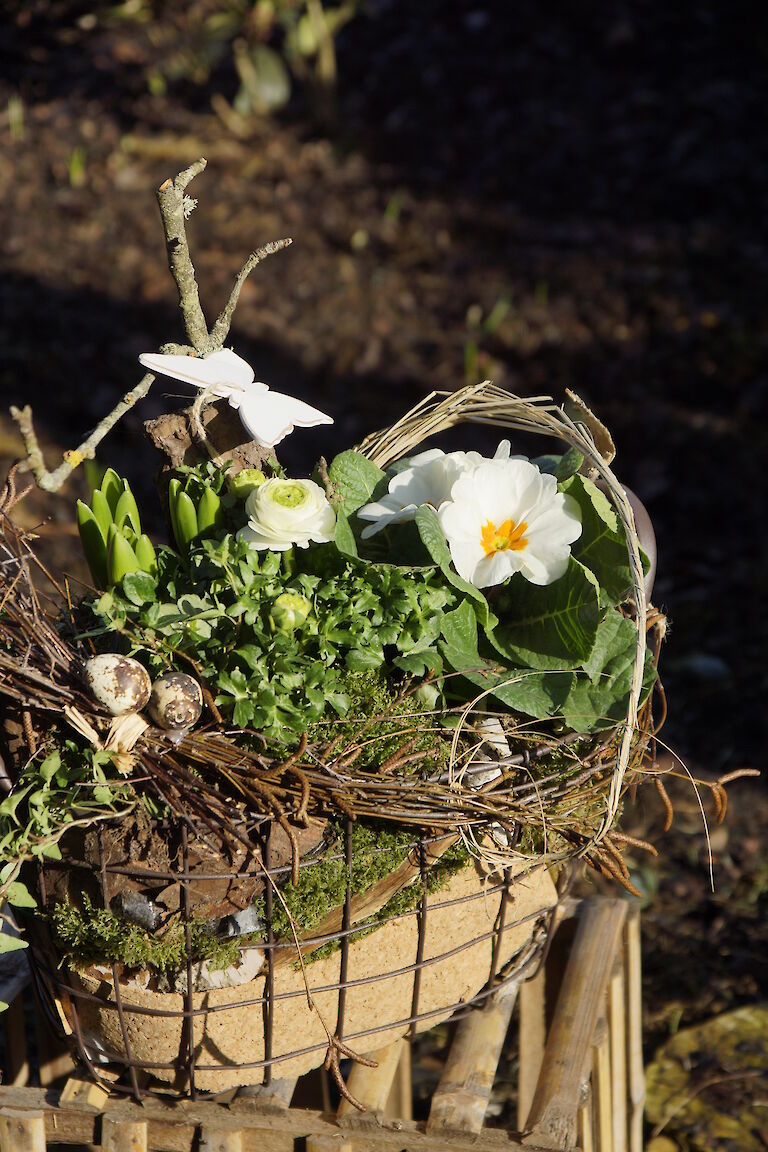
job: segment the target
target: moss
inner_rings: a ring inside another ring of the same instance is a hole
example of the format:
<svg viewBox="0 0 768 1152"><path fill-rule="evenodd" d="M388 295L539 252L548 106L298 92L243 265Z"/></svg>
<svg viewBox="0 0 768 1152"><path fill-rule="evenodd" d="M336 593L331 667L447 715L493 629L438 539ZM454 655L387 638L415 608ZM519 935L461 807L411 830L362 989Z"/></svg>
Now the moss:
<svg viewBox="0 0 768 1152"><path fill-rule="evenodd" d="M450 743L446 738L445 730L439 727L428 703L415 690L399 698L402 686L388 682L377 670L347 672L343 678L343 689L349 699L349 707L342 721L334 722L331 728L326 724L314 725L308 733L310 740L327 741L330 735L337 741L336 755L353 746L362 737L366 748L358 763L358 767L372 771L377 770L406 744L415 738L411 751L432 753L430 757L414 766L420 771L443 769L447 763ZM371 716L382 716L381 720L368 724ZM403 772L414 770L405 765ZM361 737L361 727L364 723L366 727Z"/></svg>
<svg viewBox="0 0 768 1152"><path fill-rule="evenodd" d="M187 965L186 936L183 923L178 919L171 922L163 933L151 934L108 910L94 907L87 895L83 895L83 909L67 903L57 904L49 914L59 950L65 959L79 963L119 963L130 969L152 968L163 974L179 972ZM211 969L225 968L239 961L239 947L257 941L251 936L234 939L216 937L204 921L193 920L190 925L191 961L208 961Z"/></svg>
<svg viewBox="0 0 768 1152"><path fill-rule="evenodd" d="M377 913L361 922L359 929L350 935L350 943L360 939L375 931L381 921L397 917L413 910L421 901L423 889L417 879L395 893ZM459 842L450 847L430 868L427 874L427 892L432 893L445 886L452 876L465 867L469 861L469 854L463 843ZM329 956L340 947L340 941L332 940L312 952L306 959L310 963Z"/></svg>
<svg viewBox="0 0 768 1152"><path fill-rule="evenodd" d="M331 857L301 868L297 886L289 882L280 889L281 899L273 899L273 930L276 938L290 938L291 932L285 904L299 932L308 932L321 922L331 909L343 903L346 891L347 869L343 851L344 839L343 825L337 824L334 828L334 839L328 850ZM350 885L353 896L364 893L379 880L393 872L405 859L416 841L416 834L413 830L397 829L379 822L358 821L352 824L351 851L352 862ZM264 916L264 903L262 898L259 911Z"/></svg>

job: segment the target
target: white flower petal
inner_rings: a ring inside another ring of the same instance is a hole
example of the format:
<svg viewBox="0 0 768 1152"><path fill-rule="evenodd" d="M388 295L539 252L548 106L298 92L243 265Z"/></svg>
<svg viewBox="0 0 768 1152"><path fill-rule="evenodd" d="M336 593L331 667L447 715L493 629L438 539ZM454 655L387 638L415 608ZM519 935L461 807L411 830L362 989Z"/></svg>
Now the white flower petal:
<svg viewBox="0 0 768 1152"><path fill-rule="evenodd" d="M528 460L500 456L464 472L453 485L450 501L440 508L438 514L457 572L478 587L488 587L502 582L518 570L534 584L547 585L562 576L568 564L571 543L581 534L581 524L575 512L577 505L558 492L555 478L544 474Z"/></svg>

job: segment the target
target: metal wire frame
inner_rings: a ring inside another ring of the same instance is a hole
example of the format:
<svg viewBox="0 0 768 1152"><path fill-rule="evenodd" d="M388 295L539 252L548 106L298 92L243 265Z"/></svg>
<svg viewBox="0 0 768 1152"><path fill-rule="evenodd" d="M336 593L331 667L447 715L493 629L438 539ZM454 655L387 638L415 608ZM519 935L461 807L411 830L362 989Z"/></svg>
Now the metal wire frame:
<svg viewBox="0 0 768 1152"><path fill-rule="evenodd" d="M250 997L244 984L242 997L235 1003L194 1007L194 976L189 931L193 919L190 886L199 890L204 875L190 870L190 838L185 823L181 825L181 867L175 872L151 871L106 863L101 831L98 837L99 862L95 877L99 884L102 905L109 909L114 876L129 877L142 884L148 880L175 881L180 885L180 910L187 941L187 978L183 1009L177 1011L135 1004L120 982L118 964L112 963L112 990L109 1001L86 990L59 959L38 945L31 948L37 988L49 1020L61 1035L63 1022L55 1001L65 1002L77 1056L93 1078L111 1090L135 1097L178 1095L194 1099L201 1095L197 1076L203 1072L264 1069L264 1083L269 1085L284 1060L324 1050L326 1044L316 1043L278 1054L274 1052L274 1012L276 1002L306 996L305 990L277 991L275 987L275 962L282 951L296 952L294 942L275 939L273 885L282 881L290 868L270 866L270 822L266 822L262 837L265 924L264 941L258 945L265 953L264 995ZM425 957L429 868L427 848L433 839L424 832L418 839L420 898L418 906L391 917L377 917L363 923L352 923L352 820L345 821L343 848L347 878L341 927L338 931L302 937L302 950L336 942L341 950L339 980L313 988L313 993L338 992L336 1036L346 1044L363 1041L394 1029L415 1033L417 1025L480 1002L539 961L548 936L549 913L535 913L512 921L508 915L510 893L519 877L506 872L500 880L475 893L430 902L432 911L502 894L494 926L465 942L442 948L435 956ZM196 1035L208 1014L260 1006L264 1030L264 1058L259 1061L202 1063L197 1056ZM422 971L490 939L491 953L487 982L475 997L426 1011L419 1006ZM379 974L349 979L349 948L355 934L415 915L418 926L416 961ZM345 1022L348 989L412 974L414 979L410 1015L346 1033ZM131 1046L129 1018L135 1016L180 1019L183 1039L177 1059L154 1063L136 1057ZM86 1033L81 1011L86 1003L116 1013L125 1054L103 1053L111 1074L108 1080ZM504 932L526 922L532 927L528 942L501 972L499 967ZM37 871L42 906L48 899L46 872L52 865L40 860ZM256 873L239 871L206 874L211 881L233 880ZM153 1071L175 1073L173 1084L147 1082ZM58 869L71 864L74 870L94 869L83 860L63 861L52 866ZM300 867L314 867L320 860L303 860ZM214 1099L227 1093L201 1093ZM530 869L541 866L534 858Z"/></svg>

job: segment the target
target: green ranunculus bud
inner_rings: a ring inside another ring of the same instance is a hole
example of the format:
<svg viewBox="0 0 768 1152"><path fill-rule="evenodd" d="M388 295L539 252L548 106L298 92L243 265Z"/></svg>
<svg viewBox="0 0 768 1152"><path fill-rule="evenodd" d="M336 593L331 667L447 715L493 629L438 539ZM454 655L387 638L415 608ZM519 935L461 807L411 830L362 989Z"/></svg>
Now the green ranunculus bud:
<svg viewBox="0 0 768 1152"><path fill-rule="evenodd" d="M239 499L244 499L253 491L264 483L266 478L263 472L254 468L246 468L232 476L229 482L229 486L231 493Z"/></svg>
<svg viewBox="0 0 768 1152"><path fill-rule="evenodd" d="M277 597L270 611L270 625L273 631L277 630L286 633L291 633L306 621L312 609L311 602L301 594L286 592Z"/></svg>

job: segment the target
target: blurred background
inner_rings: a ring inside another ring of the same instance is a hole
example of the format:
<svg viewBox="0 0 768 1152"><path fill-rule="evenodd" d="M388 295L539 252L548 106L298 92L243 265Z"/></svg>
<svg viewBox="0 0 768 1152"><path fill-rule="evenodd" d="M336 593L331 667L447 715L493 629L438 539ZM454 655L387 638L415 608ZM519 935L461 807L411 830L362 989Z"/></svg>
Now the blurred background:
<svg viewBox="0 0 768 1152"><path fill-rule="evenodd" d="M4 4L0 40L0 389L0 453L4 469L21 449L7 406L30 402L52 465L140 378L137 355L183 336L154 198L155 187L202 154L210 164L189 191L201 201L188 226L204 306L213 320L249 250L286 234L295 244L257 269L243 292L230 339L271 386L301 396L334 415L335 427L297 433L279 454L296 471L386 424L432 389L450 389L488 377L523 396L576 389L610 427L618 447L616 471L648 505L660 542L655 600L671 618L662 664L670 715L662 736L696 777L765 765L768 664L765 455L768 432L765 203L768 186L765 122L768 21L763 11L735 2L510 4L507 0L129 0L121 5L13 0ZM627 828L656 842L661 858L633 857L633 880L645 894L647 1056L672 1033L766 996L768 794L762 780L734 784L726 824L711 831L716 889L710 890L705 836L695 789L681 779L669 785L677 815L669 834L653 790L627 813ZM142 421L178 403L183 386L160 382L104 443L102 455L148 494L155 462L140 433ZM70 510L83 480L77 475L54 502L37 496L23 506L65 568L77 565ZM707 1121L684 1114L663 1128L681 1147L707 1147ZM768 1147L768 1119L751 1134L738 1148ZM726 1093L743 1112L742 1086Z"/></svg>

